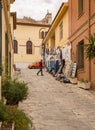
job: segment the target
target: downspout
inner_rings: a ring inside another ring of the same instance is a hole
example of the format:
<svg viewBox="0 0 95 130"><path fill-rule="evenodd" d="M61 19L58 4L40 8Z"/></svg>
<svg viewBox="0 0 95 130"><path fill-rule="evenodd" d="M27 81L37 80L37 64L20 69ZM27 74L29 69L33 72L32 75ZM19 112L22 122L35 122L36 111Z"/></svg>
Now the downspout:
<svg viewBox="0 0 95 130"><path fill-rule="evenodd" d="M88 14L88 36L89 38L91 34L90 29L90 14L91 10L90 12L91 7L90 9L91 5L90 7L91 3L90 5L90 0L89 0L88 7L89 8L88 11L89 11ZM89 79L91 82L91 60L89 60Z"/></svg>
<svg viewBox="0 0 95 130"><path fill-rule="evenodd" d="M0 0L0 100L1 98L1 81L2 69L2 1Z"/></svg>

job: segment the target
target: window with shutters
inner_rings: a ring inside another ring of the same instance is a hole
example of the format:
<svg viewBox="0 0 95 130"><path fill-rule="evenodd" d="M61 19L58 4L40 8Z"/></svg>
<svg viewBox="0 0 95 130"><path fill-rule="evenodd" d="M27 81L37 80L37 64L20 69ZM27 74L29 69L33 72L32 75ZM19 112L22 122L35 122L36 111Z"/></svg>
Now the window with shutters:
<svg viewBox="0 0 95 130"><path fill-rule="evenodd" d="M31 41L27 41L26 46L26 54L32 54L32 42Z"/></svg>
<svg viewBox="0 0 95 130"><path fill-rule="evenodd" d="M18 44L17 40L14 40L14 53L18 53Z"/></svg>
<svg viewBox="0 0 95 130"><path fill-rule="evenodd" d="M78 61L78 69L83 69L84 67L84 40L83 40L79 42L77 46L77 51L78 59L77 63Z"/></svg>
<svg viewBox="0 0 95 130"><path fill-rule="evenodd" d="M78 0L78 17L79 17L83 14L84 10L84 0Z"/></svg>

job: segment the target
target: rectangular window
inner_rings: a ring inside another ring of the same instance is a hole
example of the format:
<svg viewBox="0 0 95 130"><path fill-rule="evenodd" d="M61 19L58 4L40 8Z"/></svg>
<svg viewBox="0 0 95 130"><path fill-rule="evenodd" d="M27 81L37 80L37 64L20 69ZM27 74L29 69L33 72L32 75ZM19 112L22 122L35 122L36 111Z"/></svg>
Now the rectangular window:
<svg viewBox="0 0 95 130"><path fill-rule="evenodd" d="M78 14L79 18L83 13L84 9L84 0L78 0Z"/></svg>
<svg viewBox="0 0 95 130"><path fill-rule="evenodd" d="M83 40L79 42L77 46L78 59L78 69L83 69L84 67L84 40Z"/></svg>
<svg viewBox="0 0 95 130"><path fill-rule="evenodd" d="M63 21L59 26L60 39L60 41L63 37Z"/></svg>

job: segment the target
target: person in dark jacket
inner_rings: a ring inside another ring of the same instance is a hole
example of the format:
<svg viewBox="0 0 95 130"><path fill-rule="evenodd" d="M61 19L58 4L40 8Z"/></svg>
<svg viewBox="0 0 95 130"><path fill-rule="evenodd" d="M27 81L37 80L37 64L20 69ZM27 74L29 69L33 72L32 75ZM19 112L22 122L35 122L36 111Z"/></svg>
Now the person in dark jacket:
<svg viewBox="0 0 95 130"><path fill-rule="evenodd" d="M43 75L43 69L42 71L43 67L42 59L39 63L39 68L40 68L38 72L37 71L37 75L41 72L42 77Z"/></svg>

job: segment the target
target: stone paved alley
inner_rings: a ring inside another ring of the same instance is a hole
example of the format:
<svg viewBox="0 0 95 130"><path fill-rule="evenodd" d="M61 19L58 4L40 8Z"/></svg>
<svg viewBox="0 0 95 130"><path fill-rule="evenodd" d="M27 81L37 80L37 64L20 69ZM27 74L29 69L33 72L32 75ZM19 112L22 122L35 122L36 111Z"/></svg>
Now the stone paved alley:
<svg viewBox="0 0 95 130"><path fill-rule="evenodd" d="M89 91L78 88L77 85L68 85L55 80L55 78L51 75L48 73L44 71L44 76L37 76L36 73L39 70L36 70L22 69L22 71L21 75L18 76L19 80L22 80L28 83L29 89L29 95L27 99L21 103L20 102L19 108L25 111L25 112L31 119L35 127L35 130L95 130L95 95Z"/></svg>

